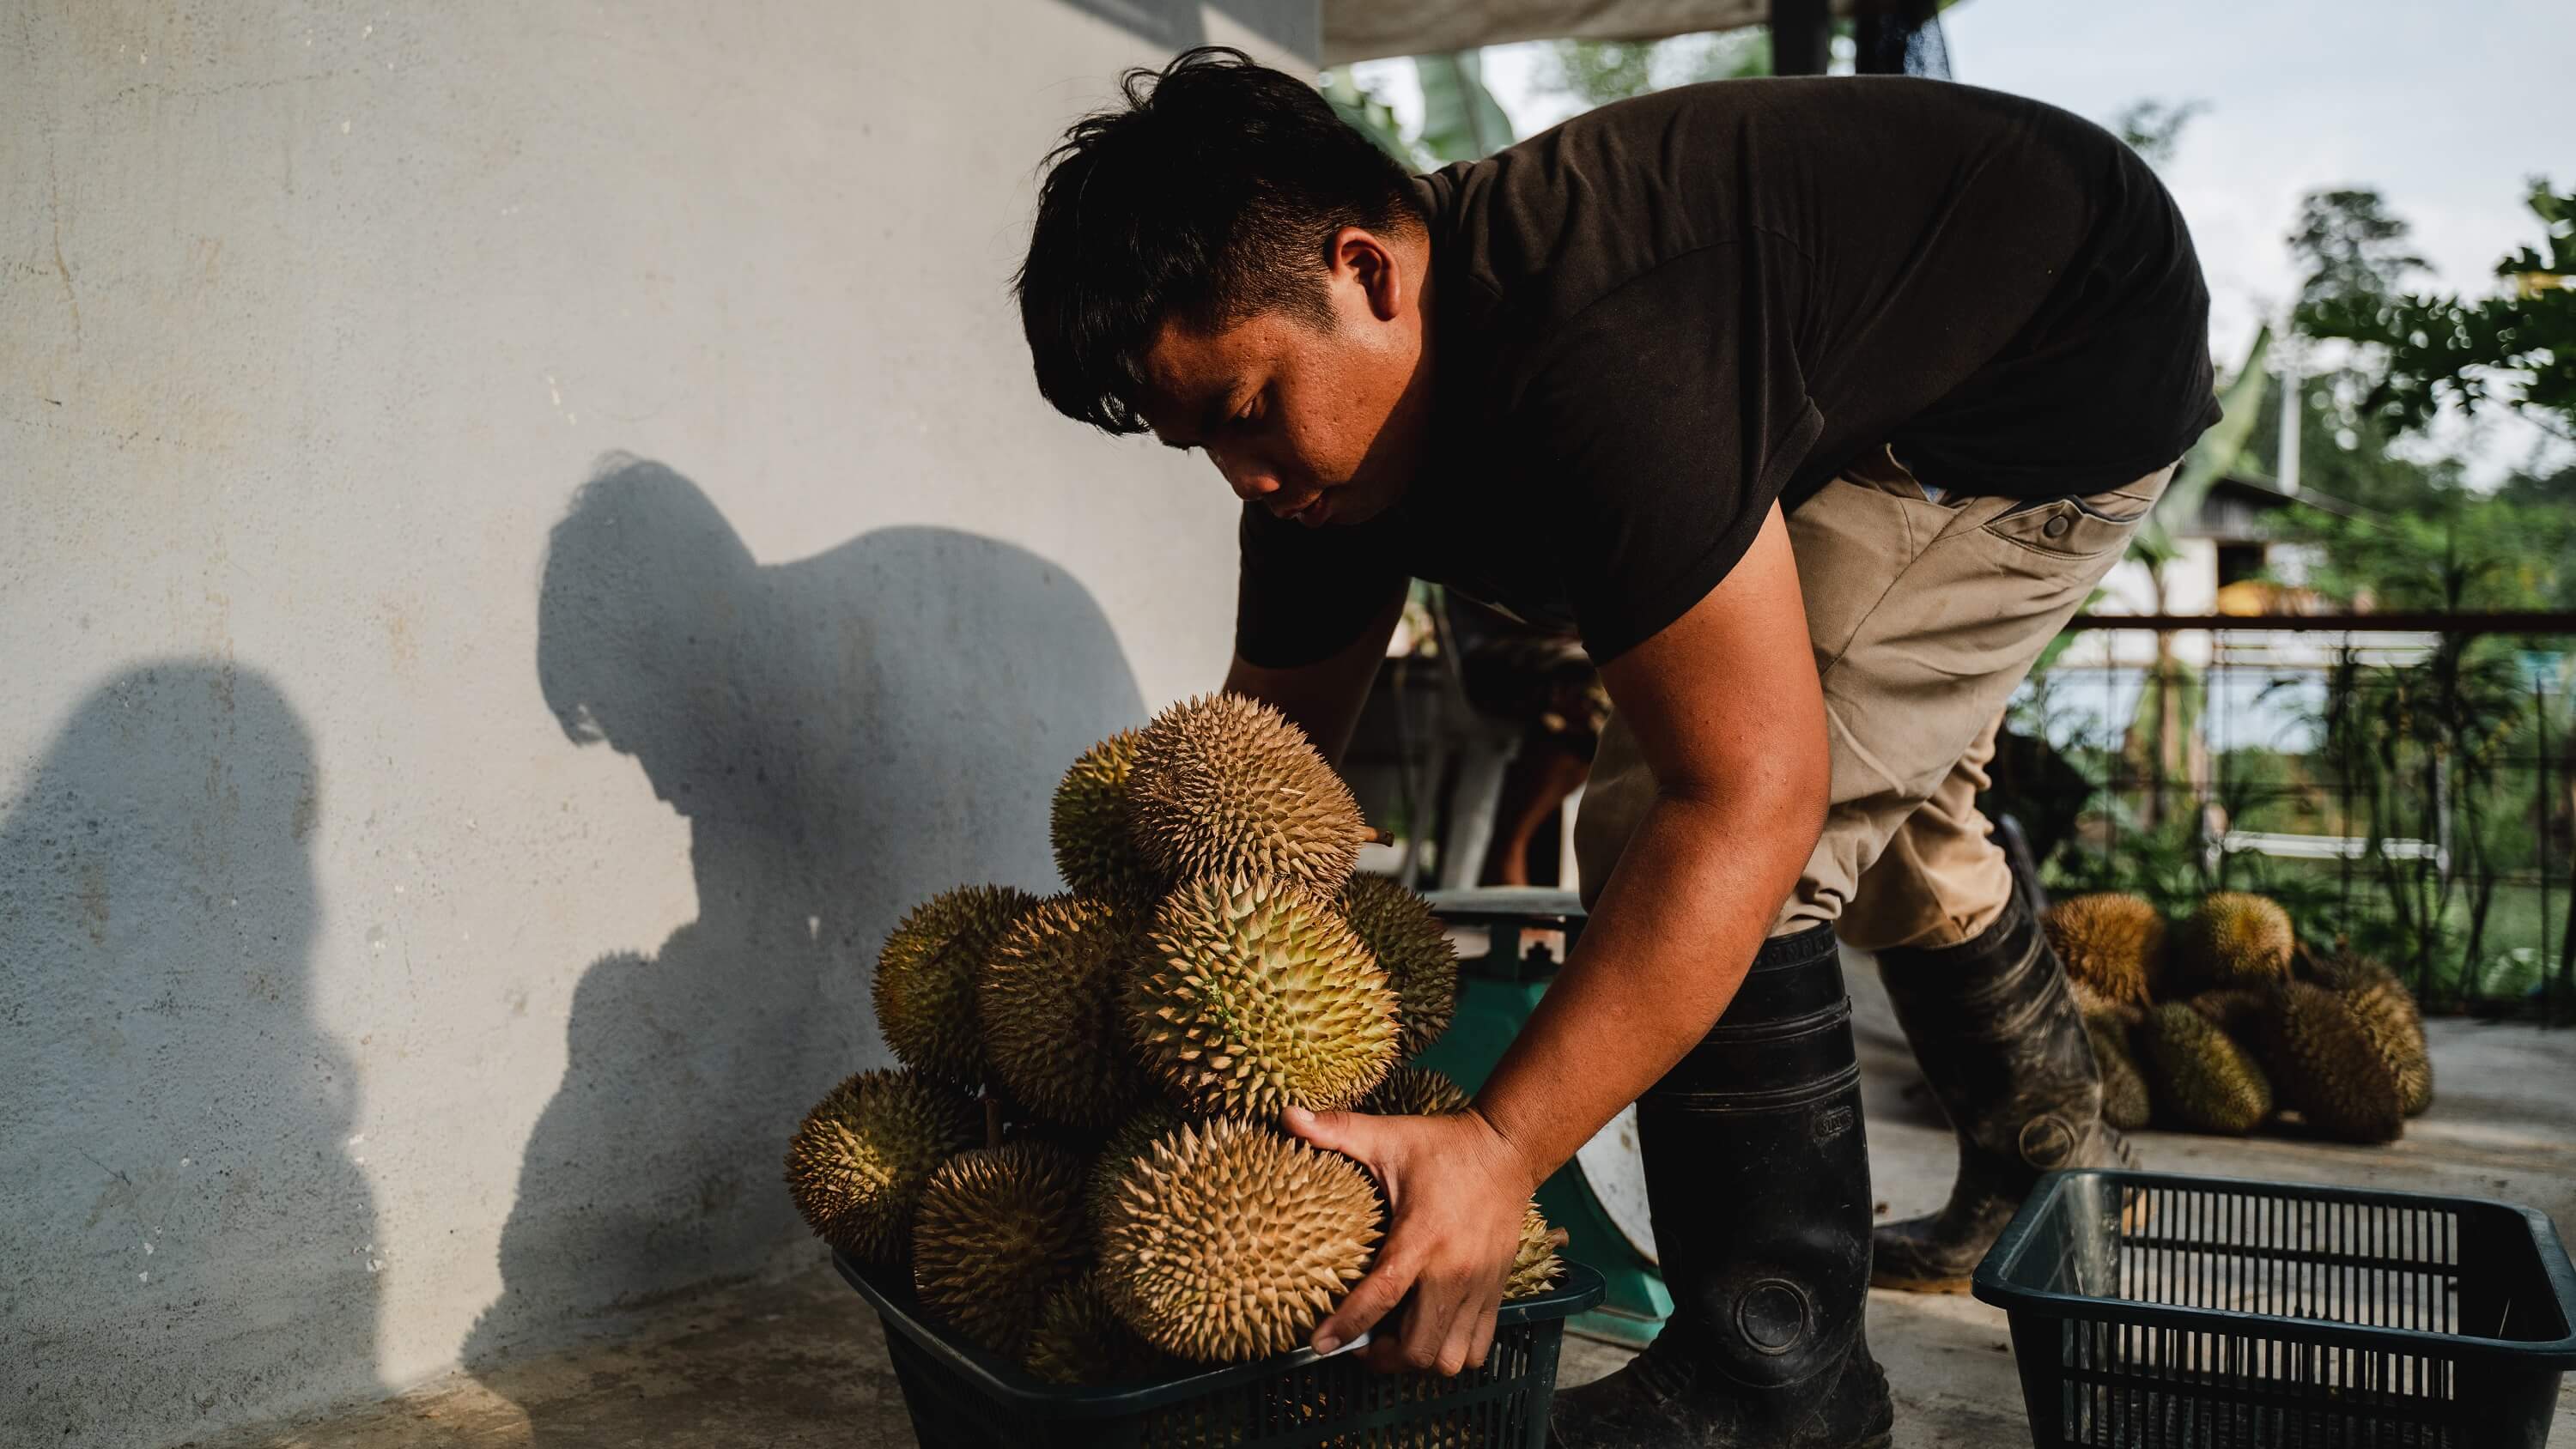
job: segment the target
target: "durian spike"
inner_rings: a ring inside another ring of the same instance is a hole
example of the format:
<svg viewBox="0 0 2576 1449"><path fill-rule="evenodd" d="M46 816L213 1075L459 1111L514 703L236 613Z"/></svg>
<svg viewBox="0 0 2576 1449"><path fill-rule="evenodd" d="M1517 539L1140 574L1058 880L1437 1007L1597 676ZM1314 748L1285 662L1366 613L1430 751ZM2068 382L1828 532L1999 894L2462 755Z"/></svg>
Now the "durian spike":
<svg viewBox="0 0 2576 1449"><path fill-rule="evenodd" d="M1240 695L1222 694L1183 701L1159 713L1141 734L1127 784L1136 846L1151 866L1175 882L1211 875L1244 874L1289 880L1328 898L1352 874L1359 846L1371 834L1347 785L1295 724L1275 708Z"/></svg>
<svg viewBox="0 0 2576 1449"><path fill-rule="evenodd" d="M1146 1069L1179 1102L1198 1114L1275 1119L1288 1104L1319 1111L1347 1109L1381 1080L1396 1057L1396 996L1374 958L1334 911L1288 882L1257 878L1204 878L1178 889L1163 903L1148 934L1148 948L1129 975L1124 998L1129 1037Z"/></svg>

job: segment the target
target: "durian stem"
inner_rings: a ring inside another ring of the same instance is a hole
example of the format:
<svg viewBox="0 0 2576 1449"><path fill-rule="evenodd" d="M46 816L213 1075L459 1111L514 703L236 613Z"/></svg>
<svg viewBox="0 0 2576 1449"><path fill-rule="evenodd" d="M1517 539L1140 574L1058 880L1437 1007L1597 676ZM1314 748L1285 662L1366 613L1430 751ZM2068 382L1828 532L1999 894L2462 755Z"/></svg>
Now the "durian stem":
<svg viewBox="0 0 2576 1449"><path fill-rule="evenodd" d="M998 1149L1003 1145L1002 1128L1002 1108L999 1099L989 1096L984 1099L985 1127L988 1149Z"/></svg>
<svg viewBox="0 0 2576 1449"><path fill-rule="evenodd" d="M1567 1228L1560 1226L1552 1228L1547 1236L1547 1240L1552 1249L1564 1249L1570 1241L1570 1232Z"/></svg>

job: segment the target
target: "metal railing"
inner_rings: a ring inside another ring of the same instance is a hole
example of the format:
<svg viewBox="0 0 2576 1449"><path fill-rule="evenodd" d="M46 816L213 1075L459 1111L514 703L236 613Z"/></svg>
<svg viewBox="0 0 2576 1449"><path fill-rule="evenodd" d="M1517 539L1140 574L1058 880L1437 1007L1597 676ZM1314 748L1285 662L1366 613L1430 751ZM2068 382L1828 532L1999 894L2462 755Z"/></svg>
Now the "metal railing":
<svg viewBox="0 0 2576 1449"><path fill-rule="evenodd" d="M2555 614L2310 616L2079 616L2065 647L2017 696L1990 804L2015 814L2032 837L2053 890L2134 889L2178 913L2209 890L2250 889L2280 898L2315 946L2344 946L2388 962L2432 1009L2576 1017L2576 719L2576 616Z"/></svg>

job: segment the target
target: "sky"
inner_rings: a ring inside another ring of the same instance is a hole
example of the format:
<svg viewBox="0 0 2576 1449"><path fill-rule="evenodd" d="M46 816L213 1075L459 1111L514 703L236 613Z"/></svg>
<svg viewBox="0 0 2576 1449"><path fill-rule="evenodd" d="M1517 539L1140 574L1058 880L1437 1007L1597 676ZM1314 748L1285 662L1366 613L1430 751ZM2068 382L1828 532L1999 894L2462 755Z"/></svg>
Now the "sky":
<svg viewBox="0 0 2576 1449"><path fill-rule="evenodd" d="M2213 293L2213 348L2223 360L2240 356L2260 321L2279 314L2298 282L2284 240L2305 191L2339 185L2375 186L2414 229L2414 248L2435 270L2418 284L2481 295L2494 289L2494 261L2538 234L2520 199L2531 175L2576 186L2576 4L2557 0L2165 0L2153 4L2069 3L2065 0L1961 0L1943 15L1955 80L2039 98L2105 123L2139 98L2203 103L2162 176L2184 210ZM1524 135L1562 118L1568 105L1539 86L1548 48L1543 43L1487 50L1486 80ZM2467 431L2454 422L2439 442L2472 458L2474 480L2524 461L2541 435L2511 422ZM1419 105L1401 64L1361 70L1404 113Z"/></svg>

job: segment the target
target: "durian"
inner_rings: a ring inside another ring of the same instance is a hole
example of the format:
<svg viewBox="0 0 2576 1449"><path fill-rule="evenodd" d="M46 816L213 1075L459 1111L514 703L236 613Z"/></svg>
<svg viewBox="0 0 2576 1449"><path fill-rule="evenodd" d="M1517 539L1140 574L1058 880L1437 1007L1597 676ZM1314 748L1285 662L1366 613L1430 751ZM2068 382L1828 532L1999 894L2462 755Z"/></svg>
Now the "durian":
<svg viewBox="0 0 2576 1449"><path fill-rule="evenodd" d="M1141 939L1138 920L1118 908L1076 895L1058 895L1031 907L1003 934L982 977L978 993L985 1053L994 1077L1012 1101L1049 1121L1093 1132L1107 1131L1144 1097L1145 1083L1126 1052L1117 1010L1121 976Z"/></svg>
<svg viewBox="0 0 2576 1449"><path fill-rule="evenodd" d="M1376 1115L1438 1116L1465 1110L1472 1100L1454 1081L1437 1071L1412 1065L1399 1065L1391 1068L1386 1077L1361 1100L1357 1110Z"/></svg>
<svg viewBox="0 0 2576 1449"><path fill-rule="evenodd" d="M2265 1022L2273 1004L2267 992L2252 988L2238 987L2206 990L2191 997L2184 1003L2241 1043L2258 1044L2264 1040Z"/></svg>
<svg viewBox="0 0 2576 1449"><path fill-rule="evenodd" d="M2213 987L2258 987L2286 978L2296 945L2294 928L2286 911L2269 898L2242 892L2219 892L2206 897L2183 927L2174 946L2173 964L2187 983Z"/></svg>
<svg viewBox="0 0 2576 1449"><path fill-rule="evenodd" d="M2070 978L2110 1003L2141 1003L2149 1000L2163 951L2166 928L2162 914L2144 898L2124 893L2098 893L2070 897L2053 904L2043 919L2046 932Z"/></svg>
<svg viewBox="0 0 2576 1449"><path fill-rule="evenodd" d="M1156 1141L1147 1156L1121 1175L1099 1240L1103 1283L1122 1318L1159 1349L1196 1362L1242 1362L1299 1347L1368 1268L1380 1235L1380 1202L1368 1178L1354 1162L1247 1122L1217 1118Z"/></svg>
<svg viewBox="0 0 2576 1449"><path fill-rule="evenodd" d="M1170 1358L1143 1340L1119 1318L1102 1289L1096 1274L1088 1273L1050 1293L1042 1309L1024 1365L1030 1375L1052 1383L1094 1385L1131 1382L1157 1376L1172 1367Z"/></svg>
<svg viewBox="0 0 2576 1449"><path fill-rule="evenodd" d="M2177 1125L2201 1131L2241 1135L2251 1131L2272 1112L2273 1089L2252 1055L2198 1013L2185 1006L2171 1003L2153 1009L2137 1035L2141 1058L2158 1103Z"/></svg>
<svg viewBox="0 0 2576 1449"><path fill-rule="evenodd" d="M2068 989L2082 1017L2088 1022L2102 1021L2114 1024L2124 1031L2142 1022L2147 1008L2145 1003L2134 1001L2110 1001L2084 983L2069 979Z"/></svg>
<svg viewBox="0 0 2576 1449"><path fill-rule="evenodd" d="M921 1300L979 1346L1016 1360L1024 1357L1048 1296L1083 1273L1089 1256L1082 1206L1082 1163L1072 1153L1044 1141L1029 1139L957 1154L939 1168L923 1188L914 1224L914 1285Z"/></svg>
<svg viewBox="0 0 2576 1449"><path fill-rule="evenodd" d="M1551 1289L1563 1274L1563 1265L1556 1252L1556 1237L1534 1198L1526 1207L1519 1244L1505 1281L1504 1299L1511 1301L1537 1296Z"/></svg>
<svg viewBox="0 0 2576 1449"><path fill-rule="evenodd" d="M2272 1059L2284 1101L2298 1110L2312 1128L2327 1137L2361 1143L2391 1142L2403 1133L2403 1101L2398 1082L2355 1010L2340 994L2310 982L2287 982L2276 987L2269 1023Z"/></svg>
<svg viewBox="0 0 2576 1449"><path fill-rule="evenodd" d="M1149 1156L1152 1143L1179 1130L1187 1119L1176 1109L1163 1101L1153 1101L1137 1110L1110 1135L1088 1172L1085 1214L1095 1229L1105 1222L1120 1178L1138 1160Z"/></svg>
<svg viewBox="0 0 2576 1449"><path fill-rule="evenodd" d="M1289 1103L1320 1111L1348 1108L1380 1080L1395 1058L1395 995L1371 955L1339 917L1301 890L1277 880L1202 878L1173 891L1156 914L1142 958L1128 975L1126 1010L1130 1038L1152 1076L1176 1099L1196 1114L1276 1118Z"/></svg>
<svg viewBox="0 0 2576 1449"><path fill-rule="evenodd" d="M1446 1032L1454 1016L1459 983L1459 965L1455 950L1429 905L1416 893L1388 876L1355 873L1341 893L1339 906L1348 924L1376 958L1397 995L1398 1056L1407 1060L1421 1053Z"/></svg>
<svg viewBox="0 0 2576 1449"><path fill-rule="evenodd" d="M2432 1068L2418 1005L2409 989L2382 964L2356 960L2337 961L2323 982L2338 993L2352 1010L2397 1082L2403 1116L2416 1116L2430 1106L2433 1086Z"/></svg>
<svg viewBox="0 0 2576 1449"><path fill-rule="evenodd" d="M785 1178L798 1211L819 1238L850 1255L880 1264L900 1262L908 1248L915 1207L924 1185L943 1161L977 1142L979 1116L971 1103L957 1091L910 1071L877 1070L858 1073L839 1084L812 1109L800 1125L786 1153Z"/></svg>
<svg viewBox="0 0 2576 1449"><path fill-rule="evenodd" d="M1128 783L1136 843L1152 870L1178 882L1211 875L1249 875L1293 882L1329 901L1349 877L1368 832L1352 793L1299 729L1273 707L1228 693L1185 701L1161 712L1141 733Z"/></svg>
<svg viewBox="0 0 2576 1449"><path fill-rule="evenodd" d="M2145 1128L2151 1117L2149 1089L2127 1044L2127 1032L2123 1026L2108 1017L2088 1018L2086 1026L2102 1082L2103 1093L2101 1112L2103 1120L2119 1130L2130 1131Z"/></svg>
<svg viewBox="0 0 2576 1449"><path fill-rule="evenodd" d="M978 1087L986 1077L977 995L979 984L1000 937L1037 899L1012 887L959 886L911 910L899 923L880 952L872 995L880 1029L890 1047L907 1065L962 1086Z"/></svg>
<svg viewBox="0 0 2576 1449"><path fill-rule="evenodd" d="M1074 893L1143 909L1160 893L1165 884L1137 849L1128 786L1140 732L1131 729L1117 733L1083 753L1064 775L1054 795L1050 815L1051 845L1059 874Z"/></svg>

